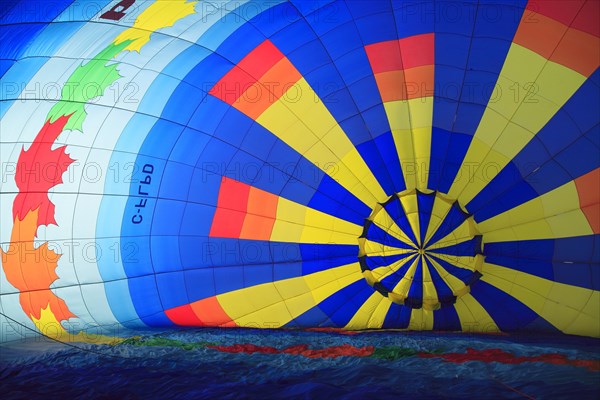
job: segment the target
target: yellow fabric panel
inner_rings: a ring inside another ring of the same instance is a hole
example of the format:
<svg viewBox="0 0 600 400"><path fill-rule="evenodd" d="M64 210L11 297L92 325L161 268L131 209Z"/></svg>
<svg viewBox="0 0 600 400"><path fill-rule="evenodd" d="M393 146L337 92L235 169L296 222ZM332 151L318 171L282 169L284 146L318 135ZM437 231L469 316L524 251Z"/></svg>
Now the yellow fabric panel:
<svg viewBox="0 0 600 400"><path fill-rule="evenodd" d="M463 332L483 332L487 333L496 332L500 332L500 330L495 322L479 302L469 293L468 293L458 298L454 306L460 321Z"/></svg>
<svg viewBox="0 0 600 400"><path fill-rule="evenodd" d="M516 43L512 43L499 76L507 78L522 85L528 82L535 82L538 76L548 61L544 57L529 49ZM499 97L496 102L492 102L494 108L500 105L509 109L509 117L520 104L514 101L514 97L502 98ZM502 88L502 92L507 91L507 93L511 93L509 89L510 85Z"/></svg>
<svg viewBox="0 0 600 400"><path fill-rule="evenodd" d="M327 151L320 149L316 146L308 151L304 156L311 161L315 158L317 165L325 165L325 172L357 197L370 206L376 202L384 201L388 197L381 187L371 171L354 146L348 141L348 153L342 153L344 147L340 146L340 142L342 136L348 140L339 126L336 126L335 133L330 133L324 138L322 143L331 142L330 147L323 146ZM333 162L338 158L340 162Z"/></svg>
<svg viewBox="0 0 600 400"><path fill-rule="evenodd" d="M418 173L413 162L414 156L413 131L407 130L392 130L392 134L396 148L397 153L401 164L401 168L405 184L408 189L412 189L417 187L417 179ZM388 119L389 117L389 111L388 113Z"/></svg>
<svg viewBox="0 0 600 400"><path fill-rule="evenodd" d="M319 303L334 293L355 282L363 278L360 270L360 266L358 262L341 267L333 268L325 271L321 271L304 277L305 281L309 285L315 304ZM329 285L330 283L336 286L335 290L331 287L325 286L325 284Z"/></svg>
<svg viewBox="0 0 600 400"><path fill-rule="evenodd" d="M274 241L305 243L323 243L356 244L356 240L362 231L362 227L352 223L283 198L279 198L276 219L270 239Z"/></svg>
<svg viewBox="0 0 600 400"><path fill-rule="evenodd" d="M433 97L426 97L424 98L408 100L409 104L415 151L415 160L417 168L416 188L421 189L427 188L428 180L428 175L430 164L433 110Z"/></svg>
<svg viewBox="0 0 600 400"><path fill-rule="evenodd" d="M430 223L429 223L425 237L425 244L429 241L433 235L437 230L444 219L450 210L452 206L453 202L438 195L436 195L432 209Z"/></svg>
<svg viewBox="0 0 600 400"><path fill-rule="evenodd" d="M574 182L570 182L553 190L494 217L479 223L478 227L480 231L485 233L526 223L545 219L552 216L579 209L580 207L578 191Z"/></svg>
<svg viewBox="0 0 600 400"><path fill-rule="evenodd" d="M497 265L485 263L485 273L481 279L514 297L564 333L589 336L600 336L600 292L584 288L564 284L552 281L519 271Z"/></svg>
<svg viewBox="0 0 600 400"><path fill-rule="evenodd" d="M338 291L362 278L358 262L318 272L312 274L253 286L222 294L217 296L219 303L230 317L240 326L255 326L260 322L265 322L271 327L279 327L284 325Z"/></svg>
<svg viewBox="0 0 600 400"><path fill-rule="evenodd" d="M484 235L485 243L512 241L561 238L590 235L594 234L584 213L580 210L575 210L539 220L521 224L511 227L489 232Z"/></svg>
<svg viewBox="0 0 600 400"><path fill-rule="evenodd" d="M284 221L296 224L302 225L305 223L307 207L295 202L288 200L284 198L280 197L278 201L277 207L276 216L277 221Z"/></svg>
<svg viewBox="0 0 600 400"><path fill-rule="evenodd" d="M545 64L543 69L536 80L536 89L538 96L556 105L563 105L585 81L587 78L574 70L554 62L549 62ZM557 84L556 77L561 77L560 84Z"/></svg>
<svg viewBox="0 0 600 400"><path fill-rule="evenodd" d="M433 113L433 97L424 97L408 100L401 100L385 102L384 105L401 164L405 182L408 189L417 188L426 189L428 181L428 171L430 166L431 138L431 133Z"/></svg>
<svg viewBox="0 0 600 400"><path fill-rule="evenodd" d="M230 317L237 323L245 317L253 315L261 315L274 318L274 321L287 321L292 319L291 314L285 311L285 304L282 302L287 298L292 298L296 296L306 296L310 290L306 284L303 277L293 278L293 285L288 285L287 289L291 291L282 293L277 289L276 284L282 285L282 282L271 282L237 290L218 295L217 298L219 303ZM260 319L248 320L246 317L244 327L249 323L255 323L259 321L268 321L269 319ZM270 314L264 314L264 310L270 310ZM277 309L278 313L273 312L274 305Z"/></svg>
<svg viewBox="0 0 600 400"><path fill-rule="evenodd" d="M302 225L279 220L274 224L270 239L271 241L284 242L298 243L302 236L304 229ZM313 241L313 243L319 243L314 241Z"/></svg>
<svg viewBox="0 0 600 400"><path fill-rule="evenodd" d="M600 337L600 327L598 323L598 316L591 316L587 314L580 313L577 317L568 328L567 331L571 332L582 332L578 335L597 337ZM600 301L600 296L594 296L589 302L596 302L597 305Z"/></svg>
<svg viewBox="0 0 600 400"><path fill-rule="evenodd" d="M301 93L297 95L284 95L269 107L256 121L293 148L368 205L385 200L387 196L369 168L344 132L307 82L303 77L285 93Z"/></svg>
<svg viewBox="0 0 600 400"><path fill-rule="evenodd" d="M401 131L431 127L432 123L433 107L433 97L425 97L416 99L391 101L384 103L391 129ZM421 153L426 157L430 154ZM425 140L422 144L428 143Z"/></svg>
<svg viewBox="0 0 600 400"><path fill-rule="evenodd" d="M468 204L531 139L552 117L584 82L585 77L566 67L548 61L531 50L513 43L510 48L505 63L498 79L496 91L489 102L463 162L464 169L462 174L458 174L449 192L450 196L458 199L464 204Z"/></svg>
<svg viewBox="0 0 600 400"><path fill-rule="evenodd" d="M439 253L435 253L435 256L457 267L467 269L472 271L475 270L481 271L483 264L484 258L482 255L470 256L465 256L447 255Z"/></svg>
<svg viewBox="0 0 600 400"><path fill-rule="evenodd" d="M374 223L385 231L391 230L395 230L398 234L402 235L402 233L396 225L395 221L391 217L382 206L374 217L372 217L372 222Z"/></svg>
<svg viewBox="0 0 600 400"><path fill-rule="evenodd" d="M431 303L438 303L438 298L437 291L432 281L431 276L429 269L428 263L423 260L422 266L423 276L423 301Z"/></svg>
<svg viewBox="0 0 600 400"><path fill-rule="evenodd" d="M414 150L414 146L412 144L412 136L407 133L412 128L410 115L409 104L407 100L400 100L396 101L391 101L383 103L388 119L389 124L392 131L404 132L408 137L404 140L410 140L410 150ZM408 160L414 159L414 153L404 153L408 155L407 161ZM401 162L405 160L400 159Z"/></svg>
<svg viewBox="0 0 600 400"><path fill-rule="evenodd" d="M464 290L465 286L464 282L454 276L447 271L437 262L430 257L427 257L428 261L436 270L445 282L451 289L454 295L457 295Z"/></svg>
<svg viewBox="0 0 600 400"><path fill-rule="evenodd" d="M414 261L416 256L409 256L405 258L394 263L389 266L384 266L373 269L371 272L373 276L376 280L380 281L391 275L395 272L400 268L406 264Z"/></svg>
<svg viewBox="0 0 600 400"><path fill-rule="evenodd" d="M553 78L562 80L560 85L552 85L556 88L570 88L572 90L564 91L560 94L564 97L563 102L558 105L538 95L530 95L531 99L523 103L515 113L511 121L525 130L532 133L536 133L543 128L546 124L562 106L575 92L583 83L584 79L574 82L570 82L571 78L568 74L558 74ZM514 129L505 130L510 134ZM565 67L560 67L567 71L572 71ZM539 86L539 81L535 83Z"/></svg>
<svg viewBox="0 0 600 400"><path fill-rule="evenodd" d="M436 215L432 213L430 216L429 225L428 223L427 229L424 240L424 245L428 243L432 236L435 232L443 220L443 219Z"/></svg>
<svg viewBox="0 0 600 400"><path fill-rule="evenodd" d="M383 207L377 214L374 218L373 223L397 239L413 247L415 246L405 233L399 228L394 220Z"/></svg>
<svg viewBox="0 0 600 400"><path fill-rule="evenodd" d="M368 328L377 329L382 328L384 321L385 323L385 318L390 308L393 303L389 298L381 296L383 297L383 299L376 308L368 322Z"/></svg>
<svg viewBox="0 0 600 400"><path fill-rule="evenodd" d="M420 245L420 227L418 209L418 203L416 193L415 195L403 196L399 197L405 214L407 218L415 236L418 242L417 244Z"/></svg>
<svg viewBox="0 0 600 400"><path fill-rule="evenodd" d="M380 243L368 240L365 240L364 245L365 252L370 256L388 256L413 252L415 252L415 250L392 247L380 244Z"/></svg>
<svg viewBox="0 0 600 400"><path fill-rule="evenodd" d="M409 330L432 330L434 322L433 318L433 311L422 308L420 309L412 309L411 315L408 327Z"/></svg>
<svg viewBox="0 0 600 400"><path fill-rule="evenodd" d="M432 246L433 249L438 248L445 247L458 244L471 239L475 235L477 234L475 227L474 229L475 224L473 220L473 217L469 217L469 219L465 220L461 225L451 232L446 236L442 238L438 241Z"/></svg>
<svg viewBox="0 0 600 400"><path fill-rule="evenodd" d="M310 208L306 208L305 227L302 238L303 241L310 241L314 232L313 226L317 229L331 229L333 233L330 239L332 243L339 243L348 241L352 244L356 244L356 239L362 232L362 227L352 223L319 211Z"/></svg>
<svg viewBox="0 0 600 400"><path fill-rule="evenodd" d="M600 328L598 319L600 300L600 295L598 291L594 291L587 304L575 320L568 328L569 331L579 332L583 335L589 336L600 337Z"/></svg>
<svg viewBox="0 0 600 400"><path fill-rule="evenodd" d="M308 243L343 244L356 244L357 236L349 235L347 234L315 227L305 226L303 230L300 238L297 243Z"/></svg>
<svg viewBox="0 0 600 400"><path fill-rule="evenodd" d="M387 313L392 303L388 298L383 296L379 292L374 292L363 304L354 315L344 328L351 330L366 329L378 329L382 327Z"/></svg>
<svg viewBox="0 0 600 400"><path fill-rule="evenodd" d="M487 139L484 134L479 138L476 133L470 146L462 166L469 166L456 178L461 182L460 186L455 186L456 180L450 191L449 195L456 198L463 204L467 204L504 168L535 135L527 130L512 122L504 121L505 127L503 131L498 133L493 144L486 143L481 139ZM492 129L488 129L488 134L492 132ZM494 120L493 124L499 125ZM482 122L490 122L482 119Z"/></svg>
<svg viewBox="0 0 600 400"><path fill-rule="evenodd" d="M241 327L267 327L278 328L282 326L293 319L290 311L287 306L287 302L281 301L259 309L247 315L241 317L234 320L237 325ZM290 304L304 308L309 309L310 297L306 294L294 299L290 299Z"/></svg>
<svg viewBox="0 0 600 400"><path fill-rule="evenodd" d="M408 292L412 283L413 283L413 279L418 263L418 256L413 259L411 257L412 264L403 278L398 283L393 289L392 292L400 294L404 297L407 297Z"/></svg>
<svg viewBox="0 0 600 400"><path fill-rule="evenodd" d="M278 137L283 140L295 150L299 153L303 155L310 149L318 143L318 139L313 135L308 132L308 128L302 121L292 119L296 116L290 111L278 102L276 102L267 109L256 121L262 124ZM275 124L269 127L260 121L263 120L263 115L268 115L269 111L275 108L280 110L285 109L287 121L278 121L274 119L268 122ZM278 132L285 131L285 137L292 137L296 138L293 142L289 142L285 139L279 136ZM327 166L321 165L316 165L322 170L331 166L330 161ZM284 128L284 126L292 121L292 124Z"/></svg>
<svg viewBox="0 0 600 400"><path fill-rule="evenodd" d="M340 133L345 140L341 140L338 145L344 148L353 147L349 140L339 127L338 123L330 113L315 91L304 78L300 78L300 80L289 89L279 100L283 102L296 117L306 125L309 131L318 139L322 139L327 135L334 134L336 135Z"/></svg>

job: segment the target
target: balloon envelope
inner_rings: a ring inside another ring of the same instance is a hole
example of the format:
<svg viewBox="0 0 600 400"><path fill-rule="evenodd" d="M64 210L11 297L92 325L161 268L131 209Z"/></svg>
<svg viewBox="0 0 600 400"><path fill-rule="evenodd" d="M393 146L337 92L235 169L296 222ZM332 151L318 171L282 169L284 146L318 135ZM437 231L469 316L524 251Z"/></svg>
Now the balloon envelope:
<svg viewBox="0 0 600 400"><path fill-rule="evenodd" d="M249 1L208 3L184 0L76 2L61 0L53 2L8 2L1 13L1 136L2 171L0 241L2 245L0 300L5 341L34 329L61 340L86 340L87 328L109 336L124 328L196 326L446 330L487 332L538 331L600 337L599 86L599 2L589 0L562 2L500 0L490 3L471 1Z"/></svg>

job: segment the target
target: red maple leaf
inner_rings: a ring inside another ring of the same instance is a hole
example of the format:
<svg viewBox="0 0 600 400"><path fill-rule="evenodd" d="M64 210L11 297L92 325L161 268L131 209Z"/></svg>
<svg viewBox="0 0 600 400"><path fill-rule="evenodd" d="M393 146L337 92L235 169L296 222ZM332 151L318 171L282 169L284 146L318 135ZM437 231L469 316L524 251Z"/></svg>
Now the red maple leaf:
<svg viewBox="0 0 600 400"><path fill-rule="evenodd" d="M71 115L66 115L51 123L48 119L27 151L23 148L18 160L15 179L19 192L14 201L13 208L13 218L22 220L28 212L39 208L38 217L38 227L42 225L56 224L55 217L55 207L48 197L48 191L53 187L63 182L62 176L74 160L65 152L66 146L60 146L52 151L52 147L55 141L64 128Z"/></svg>

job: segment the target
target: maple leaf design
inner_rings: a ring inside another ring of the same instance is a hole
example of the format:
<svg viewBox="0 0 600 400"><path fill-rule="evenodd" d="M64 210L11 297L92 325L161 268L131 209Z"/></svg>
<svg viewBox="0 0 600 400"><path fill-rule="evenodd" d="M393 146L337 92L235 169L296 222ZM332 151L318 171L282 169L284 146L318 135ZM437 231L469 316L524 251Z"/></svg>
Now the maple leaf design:
<svg viewBox="0 0 600 400"><path fill-rule="evenodd" d="M28 150L22 150L18 160L15 182L19 189L19 193L14 200L13 213L13 218L22 220L28 212L38 209L38 226L56 224L54 216L55 207L48 197L48 191L55 186L63 182L62 175L74 161L65 151L67 146L62 146L52 150L52 146L71 116L67 115L59 118L52 124L49 119L44 125L32 143Z"/></svg>

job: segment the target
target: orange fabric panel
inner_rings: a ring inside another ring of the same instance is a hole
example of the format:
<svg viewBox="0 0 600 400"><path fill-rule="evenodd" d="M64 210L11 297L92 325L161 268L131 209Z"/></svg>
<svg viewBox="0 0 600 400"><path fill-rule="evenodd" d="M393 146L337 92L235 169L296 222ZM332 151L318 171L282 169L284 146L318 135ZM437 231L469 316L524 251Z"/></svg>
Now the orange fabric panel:
<svg viewBox="0 0 600 400"><path fill-rule="evenodd" d="M559 43L567 28L565 25L555 20L540 14L537 14L529 18L534 18L536 22L528 21L526 16L524 15L513 41L513 42L529 49L547 59L549 58Z"/></svg>
<svg viewBox="0 0 600 400"><path fill-rule="evenodd" d="M58 261L61 256L48 246L47 242L35 248L34 241L39 225L38 214L40 207L24 215L22 220L15 218L10 243L6 250L0 249L0 253L7 280L20 292L19 300L24 312L30 317L32 316L37 319L41 318L41 309L49 308L59 322L76 316L69 309L64 301L55 295L53 291L49 289L53 282L59 279L56 270Z"/></svg>
<svg viewBox="0 0 600 400"><path fill-rule="evenodd" d="M268 241L270 239L274 224L276 219L265 217L249 214L247 214L244 220L243 226L240 233L240 239L263 240Z"/></svg>
<svg viewBox="0 0 600 400"><path fill-rule="evenodd" d="M409 69L404 71L405 77L407 99L413 99L433 96L434 92L434 65L426 65Z"/></svg>
<svg viewBox="0 0 600 400"><path fill-rule="evenodd" d="M284 93L302 77L300 73L291 63L286 57L280 60L257 81L244 92L239 98L235 105L236 108L255 120L275 102L284 95Z"/></svg>
<svg viewBox="0 0 600 400"><path fill-rule="evenodd" d="M205 325L214 326L235 327L236 325L226 313L220 305L216 296L208 298L191 303L190 306L196 315Z"/></svg>
<svg viewBox="0 0 600 400"><path fill-rule="evenodd" d="M596 169L576 179L575 181L580 201L580 206L583 207L591 205L596 204L600 201L600 169Z"/></svg>
<svg viewBox="0 0 600 400"><path fill-rule="evenodd" d="M258 240L269 240L276 220L278 200L278 196L256 188L251 186L248 201L247 212L240 236L240 238Z"/></svg>
<svg viewBox="0 0 600 400"><path fill-rule="evenodd" d="M576 71L585 76L588 77L597 69L600 64L600 39L587 33L574 29L569 29L550 58L551 61L558 63Z"/></svg>
<svg viewBox="0 0 600 400"><path fill-rule="evenodd" d="M383 101L384 102L406 99L406 90L404 72L403 70L396 70L392 71L388 71L375 74L375 78Z"/></svg>
<svg viewBox="0 0 600 400"><path fill-rule="evenodd" d="M278 196L251 186L249 193L248 200L247 213L272 218L276 218L277 207L279 199Z"/></svg>
<svg viewBox="0 0 600 400"><path fill-rule="evenodd" d="M597 169L576 179L575 182L579 197L580 206L588 221L594 233L600 233L600 169Z"/></svg>
<svg viewBox="0 0 600 400"><path fill-rule="evenodd" d="M365 47L383 102L403 100L433 96L434 90L434 33L411 36L403 39L388 41L369 45Z"/></svg>
<svg viewBox="0 0 600 400"><path fill-rule="evenodd" d="M579 24L586 32L568 26L574 16L573 10L578 11L581 4L574 8L564 2L556 3L552 2L534 3L540 6L540 13L525 12L513 41L518 44L525 47L550 60L576 71L585 76L590 76L600 64L600 39L587 31L596 32L588 25L598 25L598 15L579 20ZM592 12L594 7L585 6Z"/></svg>
<svg viewBox="0 0 600 400"><path fill-rule="evenodd" d="M582 208L582 211L585 215L589 223L592 230L595 234L600 234L600 203Z"/></svg>
<svg viewBox="0 0 600 400"><path fill-rule="evenodd" d="M384 102L391 101L412 99L433 96L434 92L434 65L426 65L405 70L389 71L374 75L381 95Z"/></svg>

